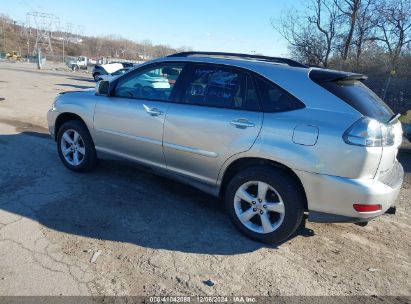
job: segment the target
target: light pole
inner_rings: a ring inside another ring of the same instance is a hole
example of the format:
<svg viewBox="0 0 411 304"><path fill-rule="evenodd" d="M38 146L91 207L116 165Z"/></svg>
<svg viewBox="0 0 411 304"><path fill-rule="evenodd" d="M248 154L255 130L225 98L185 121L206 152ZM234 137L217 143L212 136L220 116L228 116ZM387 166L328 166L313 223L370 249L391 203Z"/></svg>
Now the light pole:
<svg viewBox="0 0 411 304"><path fill-rule="evenodd" d="M63 37L59 37L58 39L62 41L62 58L64 64L65 61L65 38Z"/></svg>
<svg viewBox="0 0 411 304"><path fill-rule="evenodd" d="M37 65L38 69L40 70L42 69L41 54L41 49L42 48L38 47L38 51L37 54L38 52Z"/></svg>

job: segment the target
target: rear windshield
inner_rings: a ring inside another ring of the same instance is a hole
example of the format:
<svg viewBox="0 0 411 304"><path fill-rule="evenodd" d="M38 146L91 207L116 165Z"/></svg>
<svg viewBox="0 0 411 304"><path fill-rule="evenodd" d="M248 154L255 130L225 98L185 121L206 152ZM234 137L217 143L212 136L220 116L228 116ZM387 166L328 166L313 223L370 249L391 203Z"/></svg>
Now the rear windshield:
<svg viewBox="0 0 411 304"><path fill-rule="evenodd" d="M350 105L355 109L365 116L375 119L381 122L386 123L392 118L393 114L392 110L385 104L383 100L379 97L359 80L340 80L338 81L328 81L320 83L320 85Z"/></svg>

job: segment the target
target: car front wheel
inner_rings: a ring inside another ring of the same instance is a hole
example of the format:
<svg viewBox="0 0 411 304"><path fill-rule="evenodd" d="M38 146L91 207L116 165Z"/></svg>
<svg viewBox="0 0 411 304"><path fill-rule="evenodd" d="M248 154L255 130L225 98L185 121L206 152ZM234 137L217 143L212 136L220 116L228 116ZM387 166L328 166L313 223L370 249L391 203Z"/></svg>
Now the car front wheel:
<svg viewBox="0 0 411 304"><path fill-rule="evenodd" d="M233 222L238 229L247 236L257 241L267 243L278 243L286 240L295 232L302 222L304 214L304 198L295 180L287 173L280 169L259 166L246 169L235 176L228 185L226 192L225 200L226 208Z"/></svg>
<svg viewBox="0 0 411 304"><path fill-rule="evenodd" d="M94 168L97 162L97 156L94 143L86 126L81 121L68 121L61 126L58 132L57 139L57 148L60 158L65 166L71 170L79 172L84 172L89 171Z"/></svg>

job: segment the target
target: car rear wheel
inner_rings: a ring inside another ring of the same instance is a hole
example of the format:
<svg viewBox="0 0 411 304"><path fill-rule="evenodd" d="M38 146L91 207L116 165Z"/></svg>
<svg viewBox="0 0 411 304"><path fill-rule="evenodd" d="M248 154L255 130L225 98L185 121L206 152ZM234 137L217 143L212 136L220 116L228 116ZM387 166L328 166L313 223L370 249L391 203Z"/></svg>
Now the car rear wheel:
<svg viewBox="0 0 411 304"><path fill-rule="evenodd" d="M61 126L58 132L57 139L57 147L60 158L65 166L71 170L78 172L84 172L92 170L95 166L97 162L97 156L93 140L92 139L86 126L81 121L68 121Z"/></svg>
<svg viewBox="0 0 411 304"><path fill-rule="evenodd" d="M227 188L225 199L226 208L233 222L238 229L247 236L257 241L267 243L278 243L286 240L295 232L302 222L304 213L304 198L295 180L287 173L280 169L261 167L251 167L236 175L230 182Z"/></svg>

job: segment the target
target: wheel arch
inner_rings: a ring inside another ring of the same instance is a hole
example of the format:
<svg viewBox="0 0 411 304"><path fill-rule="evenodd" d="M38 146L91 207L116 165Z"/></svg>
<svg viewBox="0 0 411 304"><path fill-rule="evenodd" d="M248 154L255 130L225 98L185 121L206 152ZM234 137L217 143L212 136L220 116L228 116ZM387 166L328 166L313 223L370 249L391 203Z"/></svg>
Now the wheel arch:
<svg viewBox="0 0 411 304"><path fill-rule="evenodd" d="M228 165L225 169L220 180L219 195L220 199L224 197L226 188L229 182L236 174L245 169L250 167L257 166L269 166L276 169L280 170L289 176L296 181L297 186L304 198L304 210L308 212L308 204L305 190L303 185L299 177L295 174L293 170L287 166L278 162L269 159L254 157L244 157L235 160Z"/></svg>
<svg viewBox="0 0 411 304"><path fill-rule="evenodd" d="M68 121L70 121L74 120L82 122L86 127L88 129L87 125L83 119L77 114L69 112L66 112L59 114L56 119L54 128L55 140L57 140L57 135L62 125Z"/></svg>

